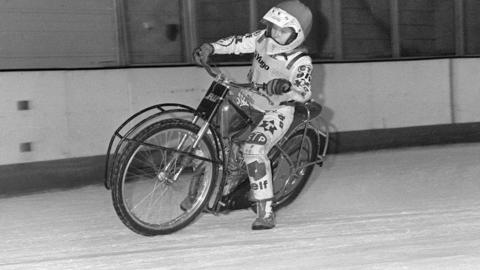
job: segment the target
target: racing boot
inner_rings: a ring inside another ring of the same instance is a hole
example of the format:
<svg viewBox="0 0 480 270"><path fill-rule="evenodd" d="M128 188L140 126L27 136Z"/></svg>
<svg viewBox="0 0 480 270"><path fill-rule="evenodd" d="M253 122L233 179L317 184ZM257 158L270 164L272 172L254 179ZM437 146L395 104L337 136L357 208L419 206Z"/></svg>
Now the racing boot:
<svg viewBox="0 0 480 270"><path fill-rule="evenodd" d="M257 201L256 203L257 217L253 223L252 226L252 230L260 230L271 229L275 227L275 213L273 212L272 205L272 200L265 200L261 201Z"/></svg>
<svg viewBox="0 0 480 270"><path fill-rule="evenodd" d="M197 196L198 190L200 185L200 181L205 171L205 167L203 166L199 166L194 170L189 187L188 194L184 200L180 203L180 206L181 210L186 211L192 208L193 205Z"/></svg>

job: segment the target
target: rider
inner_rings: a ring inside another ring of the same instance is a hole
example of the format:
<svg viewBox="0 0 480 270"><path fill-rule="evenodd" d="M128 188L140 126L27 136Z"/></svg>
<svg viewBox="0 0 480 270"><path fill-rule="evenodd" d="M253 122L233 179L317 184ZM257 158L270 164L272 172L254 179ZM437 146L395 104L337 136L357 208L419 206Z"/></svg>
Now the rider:
<svg viewBox="0 0 480 270"><path fill-rule="evenodd" d="M242 149L253 197L256 202L257 212L257 217L252 225L252 230L269 229L275 227L275 215L272 208L273 191L271 165L267 155L269 151L285 134L293 121L294 107L285 103L289 101L306 102L311 98L311 80L312 64L311 59L306 53L306 49L301 46L310 31L312 22L312 14L309 8L297 0L288 0L278 4L270 9L263 17L262 21L267 28L250 34L228 37L212 43L204 43L194 51L194 60L198 63L206 63L211 54L239 54L254 53L254 59L247 78L253 82L266 85L259 93L243 90L238 93L235 102L242 107L246 105L263 114L263 118L250 134Z"/></svg>

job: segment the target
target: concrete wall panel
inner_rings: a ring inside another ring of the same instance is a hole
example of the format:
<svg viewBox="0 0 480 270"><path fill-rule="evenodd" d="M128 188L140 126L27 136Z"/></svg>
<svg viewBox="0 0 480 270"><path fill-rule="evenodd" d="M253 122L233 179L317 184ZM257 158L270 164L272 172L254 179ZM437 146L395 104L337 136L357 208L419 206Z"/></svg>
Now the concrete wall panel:
<svg viewBox="0 0 480 270"><path fill-rule="evenodd" d="M129 116L145 107L160 103L177 102L196 107L211 81L206 72L197 67L173 67L169 68L151 68L99 70L9 72L0 73L0 120L2 139L0 143L0 164L7 164L101 155L105 153L108 141L115 129ZM439 60L366 63L316 64L314 68L313 81L314 98L325 106L324 117L332 124L332 130L341 132L474 122L480 121L480 101L479 59ZM224 67L227 72L240 81L244 81L249 67ZM27 101L31 110L18 110L18 101ZM30 143L30 148L24 143Z"/></svg>
<svg viewBox="0 0 480 270"><path fill-rule="evenodd" d="M375 107L375 112L372 116L375 123L374 128L391 128L413 126L443 124L451 121L451 117L449 109L450 103L449 68L448 60L432 61L396 62L388 62L371 64L373 77L371 96Z"/></svg>
<svg viewBox="0 0 480 270"><path fill-rule="evenodd" d="M0 156L0 164L16 162L25 162L68 157L69 148L65 98L66 93L65 84L65 79L62 73L56 72L18 72L14 73L0 73L0 125L1 129ZM17 102L27 102L29 110L19 110ZM21 149L21 144L30 144L31 149L25 148Z"/></svg>
<svg viewBox="0 0 480 270"><path fill-rule="evenodd" d="M455 122L459 123L476 122L480 121L480 59L474 58L476 59L456 59L452 60L452 85L455 90L453 93L453 102L454 106Z"/></svg>

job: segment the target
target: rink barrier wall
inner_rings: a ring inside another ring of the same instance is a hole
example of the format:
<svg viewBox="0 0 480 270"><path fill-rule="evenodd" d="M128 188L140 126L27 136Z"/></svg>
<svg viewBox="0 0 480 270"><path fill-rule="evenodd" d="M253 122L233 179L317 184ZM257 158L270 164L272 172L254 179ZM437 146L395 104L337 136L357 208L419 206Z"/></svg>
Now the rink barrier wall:
<svg viewBox="0 0 480 270"><path fill-rule="evenodd" d="M35 193L41 191L60 189L67 189L89 185L99 184L103 176L105 156L97 156L37 162L14 164L0 166L0 197L5 197L23 194Z"/></svg>
<svg viewBox="0 0 480 270"><path fill-rule="evenodd" d="M35 193L40 191L66 189L91 185L103 185L105 168L105 155L88 157L18 164L0 166L0 197L17 196L23 194ZM465 143L480 142L480 122L475 123L468 123L428 126L374 130L339 132L332 133L328 155L354 152L358 152L407 147L423 147L433 145L440 145L456 143Z"/></svg>
<svg viewBox="0 0 480 270"><path fill-rule="evenodd" d="M92 168L92 177L98 173L91 161L105 154L109 138L117 126L130 115L150 105L168 102L179 102L195 107L212 81L201 68L190 66L161 67L33 71L0 71L0 123L2 140L0 144L0 172L8 172L1 174L0 184L14 182L43 186L42 182L57 175L53 172L38 175L38 183L29 176L50 168L62 171L64 167L76 173L82 173L67 164L74 164L80 160L84 169ZM442 142L442 133L454 135L460 141L465 134L477 134L480 120L480 75L480 58L453 58L394 62L335 63L315 64L313 76L313 97L324 105L323 117L331 124L333 152L362 151L391 146L426 144ZM243 80L249 66L229 66L223 68L238 80ZM72 179L59 171L65 182L80 181L74 174ZM16 169L19 170L16 181L7 176Z"/></svg>

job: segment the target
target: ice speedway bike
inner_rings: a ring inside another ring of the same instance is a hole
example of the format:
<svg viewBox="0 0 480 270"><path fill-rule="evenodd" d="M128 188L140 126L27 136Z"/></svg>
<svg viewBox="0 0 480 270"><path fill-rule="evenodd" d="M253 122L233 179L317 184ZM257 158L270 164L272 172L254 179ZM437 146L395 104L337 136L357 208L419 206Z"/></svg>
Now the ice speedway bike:
<svg viewBox="0 0 480 270"><path fill-rule="evenodd" d="M250 186L247 179L229 194L224 194L229 165L230 155L239 155L233 149L233 144L240 144L246 140L245 134L257 124L254 119L231 100L231 90L244 89L257 92L264 86L260 84L248 83L239 83L229 78L219 68L204 64L205 70L213 77L213 81L196 109L185 105L174 103L167 103L155 105L137 112L120 125L111 137L108 147L106 160L105 185L111 191L114 208L121 221L130 229L136 233L147 236L167 234L180 230L190 224L202 213L218 214L229 209L229 201L234 193L248 193ZM329 140L328 127L320 115L322 106L312 100L305 103L288 103L295 108L294 121L286 134L269 152L273 177L274 199L273 206L276 210L291 203L301 191L312 173L315 164L321 166L325 159ZM229 130L228 114L233 110L242 120L242 128L235 133ZM180 207L186 197L191 198L191 205L187 207Z"/></svg>

